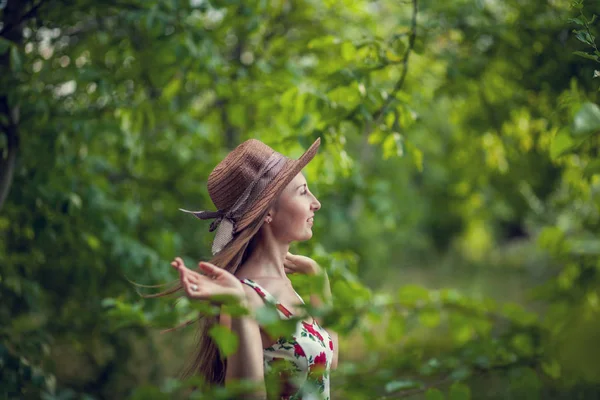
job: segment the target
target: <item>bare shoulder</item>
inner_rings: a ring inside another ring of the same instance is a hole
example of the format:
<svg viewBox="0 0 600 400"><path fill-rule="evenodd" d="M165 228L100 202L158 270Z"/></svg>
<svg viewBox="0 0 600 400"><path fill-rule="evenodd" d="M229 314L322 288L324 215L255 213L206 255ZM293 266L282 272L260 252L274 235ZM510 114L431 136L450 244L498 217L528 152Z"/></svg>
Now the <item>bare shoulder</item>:
<svg viewBox="0 0 600 400"><path fill-rule="evenodd" d="M243 284L244 291L248 302L248 308L252 311L254 311L264 305L264 301L261 297L256 291L255 289L246 284Z"/></svg>
<svg viewBox="0 0 600 400"><path fill-rule="evenodd" d="M258 294L253 288L245 284L243 284L244 291L246 296L248 310L252 313L264 305L262 298ZM219 319L219 323L227 327L231 327L231 316L225 313L221 313Z"/></svg>

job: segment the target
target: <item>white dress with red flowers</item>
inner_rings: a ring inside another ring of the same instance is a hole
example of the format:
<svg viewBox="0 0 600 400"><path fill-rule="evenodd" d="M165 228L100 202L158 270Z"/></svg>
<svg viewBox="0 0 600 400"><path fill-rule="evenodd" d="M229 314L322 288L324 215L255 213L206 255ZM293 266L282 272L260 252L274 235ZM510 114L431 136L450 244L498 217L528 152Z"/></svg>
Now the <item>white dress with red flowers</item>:
<svg viewBox="0 0 600 400"><path fill-rule="evenodd" d="M275 344L263 350L265 377L267 383L274 377L279 380L282 388L277 398L293 400L330 400L330 392L329 373L333 356L333 343L328 332L319 325L314 318L311 324L304 321L298 321L295 333L290 337L280 337ZM274 305L283 319L290 319L293 315L288 309L278 302L276 298L255 282L249 279L244 279L240 281L251 287L266 301ZM302 298L296 293L302 302Z"/></svg>

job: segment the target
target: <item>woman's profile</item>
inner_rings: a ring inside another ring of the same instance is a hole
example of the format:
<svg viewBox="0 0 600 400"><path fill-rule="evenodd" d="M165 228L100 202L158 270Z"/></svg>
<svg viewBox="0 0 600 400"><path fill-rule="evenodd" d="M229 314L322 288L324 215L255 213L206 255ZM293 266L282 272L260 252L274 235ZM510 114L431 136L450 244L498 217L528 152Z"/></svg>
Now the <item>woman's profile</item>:
<svg viewBox="0 0 600 400"><path fill-rule="evenodd" d="M301 171L315 155L320 144L320 138L297 160L285 157L258 140L250 139L241 144L227 155L208 176L208 192L217 211L186 211L201 219L213 219L209 229L216 232L212 247L213 257L209 262L200 262L198 266L201 274L186 267L181 258L176 257L171 264L179 273L179 286L168 293L183 289L188 299L217 301L225 295L238 299L240 303L251 311L249 315L234 317L223 314L201 325L200 341L185 376L200 375L211 384L221 384L235 380L243 379L255 382L261 389L248 397L264 398L268 392L264 381L275 377L278 384L277 394L269 391L269 398L288 399L330 399L329 371L337 365L337 335L324 329L315 318L308 316L297 322L294 333L286 337L270 337L252 316L253 312L268 303L274 305L282 320L302 315L302 298L297 294L286 273L315 274L319 266L310 258L289 254L290 243L311 239L314 215L322 206L311 192ZM219 323L230 328L240 338L237 352L222 361L216 346L207 333L212 323ZM325 293L330 294L328 280Z"/></svg>

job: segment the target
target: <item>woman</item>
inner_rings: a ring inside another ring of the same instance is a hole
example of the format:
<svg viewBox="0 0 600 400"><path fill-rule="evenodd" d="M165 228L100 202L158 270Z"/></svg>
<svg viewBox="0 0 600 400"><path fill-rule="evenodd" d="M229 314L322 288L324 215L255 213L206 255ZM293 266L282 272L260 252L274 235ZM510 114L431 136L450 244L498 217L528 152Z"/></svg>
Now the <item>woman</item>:
<svg viewBox="0 0 600 400"><path fill-rule="evenodd" d="M291 318L295 315L301 315L301 298L295 291L285 273L315 274L318 270L317 264L309 258L290 254L288 250L291 242L311 239L314 214L322 207L309 189L301 170L314 156L320 144L320 138L297 160L286 158L258 140L251 139L238 146L210 173L208 181L208 192L218 211L186 211L201 219L214 219L210 231L217 230L212 249L214 256L210 263L201 261L198 266L202 274L188 269L179 257L170 264L180 273L180 286L191 300L214 300L215 296L233 296L252 313L267 303L276 305L281 318ZM329 399L329 371L337 365L337 335L322 328L313 317L298 321L295 332L289 337L271 338L251 316L233 317L222 314L219 318L203 325L196 357L187 375L200 374L212 383L220 383L241 379L257 382L262 390L252 395L261 399L266 396L265 377L283 361L292 367L279 375L281 389L275 397L283 399ZM238 352L221 361L215 345L206 333L210 326L210 322L222 324L229 327L239 338ZM327 282L326 294L331 296Z"/></svg>

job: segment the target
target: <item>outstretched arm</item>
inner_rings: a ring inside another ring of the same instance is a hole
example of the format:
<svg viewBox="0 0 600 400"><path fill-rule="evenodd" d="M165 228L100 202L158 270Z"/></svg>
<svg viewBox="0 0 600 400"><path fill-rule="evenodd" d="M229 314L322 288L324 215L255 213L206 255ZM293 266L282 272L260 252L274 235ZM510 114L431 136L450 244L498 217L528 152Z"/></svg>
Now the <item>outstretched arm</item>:
<svg viewBox="0 0 600 400"><path fill-rule="evenodd" d="M256 321L248 315L236 317L225 317L228 326L237 336L239 340L239 345L235 354L229 356L227 360L226 383L236 380L248 380L256 383L258 387L257 391L246 396L247 399L266 399L266 394L264 382L262 343L259 327ZM204 274L199 273L188 269L180 258L176 258L171 264L180 273L180 281L187 296L191 299L215 301L215 298L221 298L225 296L231 296L238 300L242 306L249 308L251 301L248 300L246 291L241 282L233 275L228 272L209 263L199 262L199 268Z"/></svg>

